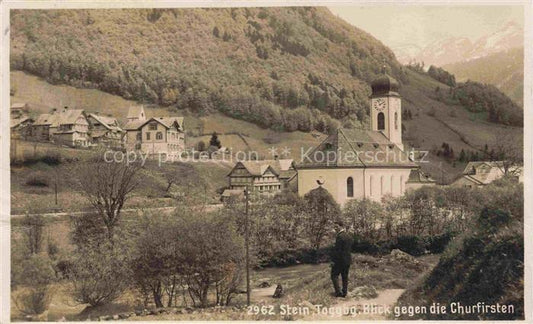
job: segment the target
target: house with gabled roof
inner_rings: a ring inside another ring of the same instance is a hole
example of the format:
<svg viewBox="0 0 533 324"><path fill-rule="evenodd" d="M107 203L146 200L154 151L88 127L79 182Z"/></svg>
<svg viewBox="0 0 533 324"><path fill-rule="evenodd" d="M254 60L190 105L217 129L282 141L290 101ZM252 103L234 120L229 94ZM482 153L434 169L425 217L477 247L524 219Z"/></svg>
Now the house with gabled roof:
<svg viewBox="0 0 533 324"><path fill-rule="evenodd" d="M34 140L51 141L59 144L71 146L84 147L88 146L90 143L90 139L88 135L89 127L86 114L83 109L72 109L65 107L62 109L53 109L51 113L38 115L39 116L33 124L31 133Z"/></svg>
<svg viewBox="0 0 533 324"><path fill-rule="evenodd" d="M275 160L239 161L234 167L228 175L229 183L229 188L223 194L223 198L226 193L229 194L233 192L242 191L246 188L252 192L269 195L279 192L283 189L288 187L291 182L296 178L297 173L293 159L277 159Z"/></svg>
<svg viewBox="0 0 533 324"><path fill-rule="evenodd" d="M19 118L23 115L24 115L28 112L29 108L27 103L13 103L10 108L10 116L13 118Z"/></svg>
<svg viewBox="0 0 533 324"><path fill-rule="evenodd" d="M11 139L28 139L31 135L31 131L34 120L26 115L22 115L15 118L11 118L10 121Z"/></svg>
<svg viewBox="0 0 533 324"><path fill-rule="evenodd" d="M451 186L460 187L479 187L484 186L504 176L504 161L474 161L468 163L463 171L462 176L452 183ZM519 181L522 181L523 170L520 166L510 167L511 173L518 178Z"/></svg>
<svg viewBox="0 0 533 324"><path fill-rule="evenodd" d="M123 140L125 132L120 126L117 119L111 116L105 116L95 113L90 113L87 118L90 126L90 136L93 144L101 145L109 148L118 149L122 148L123 144Z"/></svg>
<svg viewBox="0 0 533 324"><path fill-rule="evenodd" d="M173 155L178 154L184 150L185 146L184 117L153 117L145 120L136 119L129 122L125 125L126 135L125 146L127 150L141 151L150 155L160 155L158 154Z"/></svg>

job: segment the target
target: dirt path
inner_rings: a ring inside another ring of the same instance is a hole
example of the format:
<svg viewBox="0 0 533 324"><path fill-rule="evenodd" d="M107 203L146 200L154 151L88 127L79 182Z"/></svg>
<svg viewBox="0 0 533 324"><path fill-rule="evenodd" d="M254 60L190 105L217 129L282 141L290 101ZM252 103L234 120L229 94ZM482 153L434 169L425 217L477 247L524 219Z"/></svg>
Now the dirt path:
<svg viewBox="0 0 533 324"><path fill-rule="evenodd" d="M309 316L304 317L303 320L363 320L367 321L380 320L386 320L390 319L389 311L392 311L393 306L404 291L404 289L387 289L378 291L378 297L369 299L337 298L338 302L326 308L322 308L320 312L316 312L316 308Z"/></svg>

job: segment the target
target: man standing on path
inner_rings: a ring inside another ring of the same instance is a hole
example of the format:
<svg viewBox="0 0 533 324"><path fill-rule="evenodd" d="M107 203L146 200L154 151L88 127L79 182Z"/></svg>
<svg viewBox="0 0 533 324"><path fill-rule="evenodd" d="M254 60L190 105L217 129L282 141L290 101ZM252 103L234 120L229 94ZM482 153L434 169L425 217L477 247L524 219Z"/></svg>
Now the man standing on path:
<svg viewBox="0 0 533 324"><path fill-rule="evenodd" d="M332 260L333 262L331 270L331 277L335 291L335 297L346 297L348 289L348 276L351 263L351 252L353 243L353 239L347 232L343 222L339 220L335 222L334 227L336 233L336 241L332 253ZM342 293L339 287L338 277L340 274L342 278Z"/></svg>

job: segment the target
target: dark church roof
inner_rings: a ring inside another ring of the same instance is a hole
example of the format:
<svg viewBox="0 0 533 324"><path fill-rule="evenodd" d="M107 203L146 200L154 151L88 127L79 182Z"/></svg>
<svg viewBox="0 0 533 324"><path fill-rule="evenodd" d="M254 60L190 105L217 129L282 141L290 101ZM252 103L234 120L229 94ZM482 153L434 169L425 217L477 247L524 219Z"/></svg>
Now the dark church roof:
<svg viewBox="0 0 533 324"><path fill-rule="evenodd" d="M396 145L388 140L386 136L381 132L358 128L350 129L339 128L308 154L303 155L298 168L324 168L381 167L416 168L417 164L410 160L409 156Z"/></svg>
<svg viewBox="0 0 533 324"><path fill-rule="evenodd" d="M399 96L398 90L399 88L399 83L393 78L386 74L383 74L371 83L372 92L372 96L385 95L390 95Z"/></svg>

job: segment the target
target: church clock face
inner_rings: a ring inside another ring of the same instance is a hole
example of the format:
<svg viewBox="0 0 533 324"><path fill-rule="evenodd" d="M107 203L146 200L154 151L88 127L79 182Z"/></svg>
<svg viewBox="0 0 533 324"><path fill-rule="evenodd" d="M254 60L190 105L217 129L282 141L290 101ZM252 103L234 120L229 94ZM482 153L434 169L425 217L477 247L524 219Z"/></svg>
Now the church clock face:
<svg viewBox="0 0 533 324"><path fill-rule="evenodd" d="M379 98L375 100L373 104L374 109L375 109L379 111L383 111L385 109L386 103L384 99L380 98Z"/></svg>

